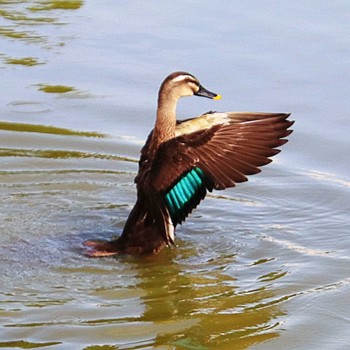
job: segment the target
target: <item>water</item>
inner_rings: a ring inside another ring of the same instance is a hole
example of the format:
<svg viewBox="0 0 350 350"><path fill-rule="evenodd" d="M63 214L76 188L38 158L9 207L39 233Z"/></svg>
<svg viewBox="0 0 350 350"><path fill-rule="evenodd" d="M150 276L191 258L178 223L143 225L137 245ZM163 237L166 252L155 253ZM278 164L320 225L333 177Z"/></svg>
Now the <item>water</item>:
<svg viewBox="0 0 350 350"><path fill-rule="evenodd" d="M347 349L349 344L350 250L349 108L348 97L350 79L348 73L350 4L346 1L325 2L263 1L213 3L208 1L38 1L0 1L0 67L1 83L0 106L0 282L0 348L90 349ZM81 242L92 237L108 238L119 234L135 199L134 179L140 148L153 125L157 90L163 78L173 70L187 70L199 77L205 87L223 95L222 101L192 98L182 100L177 111L182 119L213 109L292 112L296 122L289 143L265 170L237 188L211 194L177 232L177 248L164 250L157 256L90 259L81 254Z"/></svg>

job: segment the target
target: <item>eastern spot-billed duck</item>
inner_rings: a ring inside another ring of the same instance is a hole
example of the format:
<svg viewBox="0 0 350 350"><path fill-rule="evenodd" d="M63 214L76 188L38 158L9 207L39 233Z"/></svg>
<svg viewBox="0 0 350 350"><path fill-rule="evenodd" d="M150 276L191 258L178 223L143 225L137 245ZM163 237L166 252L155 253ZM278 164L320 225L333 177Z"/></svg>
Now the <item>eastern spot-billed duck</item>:
<svg viewBox="0 0 350 350"><path fill-rule="evenodd" d="M281 113L230 112L222 113L210 112L199 117L182 121L176 121L176 105L180 97L196 95L218 100L221 96L206 90L194 76L185 72L173 72L163 82L159 90L157 116L155 125L142 149L139 164L139 170L135 180L137 188L137 200L127 220L121 236L115 240L107 241L91 240L84 243L87 255L97 257L124 254L158 253L163 247L174 245L174 232L177 225L181 224L206 195L207 191L220 190L233 186L237 183L247 181L246 175L252 175L260 172L260 167L271 162L269 158L280 152L276 148L288 142L285 138L292 132L289 128L294 122L287 120L289 114Z"/></svg>

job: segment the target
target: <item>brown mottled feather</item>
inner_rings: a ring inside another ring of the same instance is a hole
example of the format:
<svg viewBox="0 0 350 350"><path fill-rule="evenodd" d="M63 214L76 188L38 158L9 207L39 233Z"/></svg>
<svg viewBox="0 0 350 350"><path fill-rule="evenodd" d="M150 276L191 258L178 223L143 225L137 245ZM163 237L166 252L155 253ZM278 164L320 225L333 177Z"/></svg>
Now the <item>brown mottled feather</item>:
<svg viewBox="0 0 350 350"><path fill-rule="evenodd" d="M274 148L284 144L288 140L282 139L292 133L288 128L294 123L286 120L290 114L256 114L256 121L253 114L227 114L234 115L233 122L227 125L221 124L215 125L209 129L201 130L194 133L181 135L162 144L152 167L152 186L157 191L164 191L173 186L182 175L190 169L197 166L201 168L209 178L213 180L215 190L234 186L237 182L247 181L245 175L251 175L260 172L259 167L269 163L269 158L280 151Z"/></svg>

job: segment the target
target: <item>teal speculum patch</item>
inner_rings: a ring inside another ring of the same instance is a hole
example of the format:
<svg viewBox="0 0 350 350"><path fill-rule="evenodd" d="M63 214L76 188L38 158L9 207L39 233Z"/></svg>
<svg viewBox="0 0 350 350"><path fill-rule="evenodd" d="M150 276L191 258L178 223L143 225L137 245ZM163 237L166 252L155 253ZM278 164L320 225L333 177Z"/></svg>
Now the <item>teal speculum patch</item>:
<svg viewBox="0 0 350 350"><path fill-rule="evenodd" d="M197 167L191 170L182 177L168 192L165 197L168 210L173 221L177 221L176 218L183 215L181 215L186 206L190 203L192 199L198 195L200 189L203 187L204 175L203 171Z"/></svg>

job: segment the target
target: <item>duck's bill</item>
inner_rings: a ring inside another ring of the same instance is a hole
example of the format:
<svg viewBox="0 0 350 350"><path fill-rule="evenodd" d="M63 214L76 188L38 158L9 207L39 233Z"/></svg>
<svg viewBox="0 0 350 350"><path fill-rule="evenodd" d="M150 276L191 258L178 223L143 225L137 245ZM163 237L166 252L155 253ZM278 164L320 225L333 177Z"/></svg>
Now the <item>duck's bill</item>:
<svg viewBox="0 0 350 350"><path fill-rule="evenodd" d="M199 96L206 97L212 99L217 100L221 99L221 95L219 95L215 93L211 92L203 87L204 86L200 86L199 90L195 93L194 94L194 95Z"/></svg>

